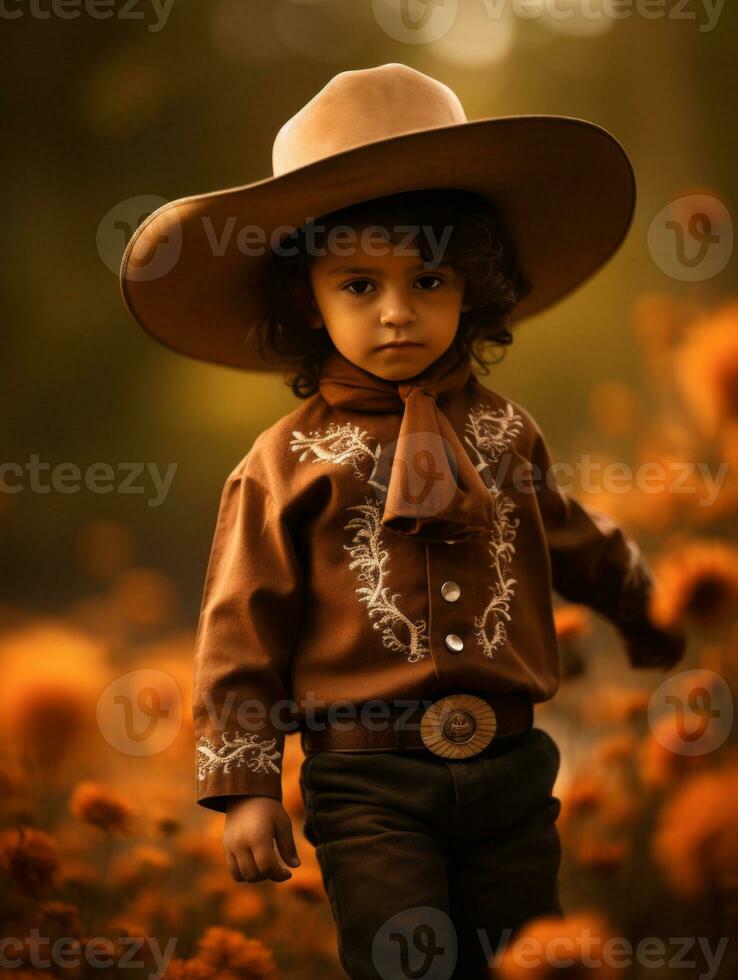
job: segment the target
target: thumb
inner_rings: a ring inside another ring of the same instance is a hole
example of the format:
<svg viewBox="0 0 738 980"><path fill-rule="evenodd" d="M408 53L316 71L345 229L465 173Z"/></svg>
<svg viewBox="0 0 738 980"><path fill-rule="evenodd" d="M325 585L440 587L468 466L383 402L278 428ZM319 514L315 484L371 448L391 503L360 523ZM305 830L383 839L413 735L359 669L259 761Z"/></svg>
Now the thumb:
<svg viewBox="0 0 738 980"><path fill-rule="evenodd" d="M283 817L275 821L275 839L280 855L287 864L297 868L301 863L297 851L293 835L291 821L285 812Z"/></svg>

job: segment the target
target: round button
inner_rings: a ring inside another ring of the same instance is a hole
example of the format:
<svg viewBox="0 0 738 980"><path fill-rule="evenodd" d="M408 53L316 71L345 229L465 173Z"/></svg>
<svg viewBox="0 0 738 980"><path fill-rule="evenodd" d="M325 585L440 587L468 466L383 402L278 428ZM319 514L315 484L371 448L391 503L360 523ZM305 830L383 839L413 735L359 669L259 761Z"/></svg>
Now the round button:
<svg viewBox="0 0 738 980"><path fill-rule="evenodd" d="M441 587L441 594L444 599L449 602L456 602L460 596L461 592L460 586L455 582L450 580L443 583Z"/></svg>
<svg viewBox="0 0 738 980"><path fill-rule="evenodd" d="M462 651L464 644L462 638L456 634L451 633L446 635L445 642L449 650L456 653Z"/></svg>

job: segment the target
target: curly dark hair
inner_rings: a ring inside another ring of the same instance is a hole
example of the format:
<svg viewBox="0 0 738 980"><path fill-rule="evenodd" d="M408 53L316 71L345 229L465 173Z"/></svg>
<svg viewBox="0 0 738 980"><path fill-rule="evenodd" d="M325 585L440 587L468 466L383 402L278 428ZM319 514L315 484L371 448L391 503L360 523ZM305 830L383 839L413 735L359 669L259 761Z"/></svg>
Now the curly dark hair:
<svg viewBox="0 0 738 980"><path fill-rule="evenodd" d="M384 230L409 225L415 232L409 236L424 261L436 260L426 229L431 229L436 246L451 229L442 259L465 278L464 301L471 304L470 310L461 312L454 344L468 352L488 374L487 365L503 359L504 349L497 360L487 362L479 352L488 346L504 348L514 340L506 324L507 316L533 286L521 268L516 248L494 203L478 193L457 189L444 188L409 191L363 201L326 214L297 229L283 239L277 251L271 251L265 272L266 314L251 330L250 342L255 343L266 362L281 366L294 395L304 399L316 392L322 367L328 353L335 348L326 329L314 330L310 324L310 306L314 301L309 275L310 263L330 232L338 225L360 228L377 224Z"/></svg>

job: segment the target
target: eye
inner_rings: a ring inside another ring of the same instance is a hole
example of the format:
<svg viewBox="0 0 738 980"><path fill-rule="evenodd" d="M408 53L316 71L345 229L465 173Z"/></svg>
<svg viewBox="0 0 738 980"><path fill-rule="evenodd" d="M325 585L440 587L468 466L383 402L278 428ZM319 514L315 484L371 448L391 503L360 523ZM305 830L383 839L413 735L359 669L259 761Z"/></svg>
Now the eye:
<svg viewBox="0 0 738 980"><path fill-rule="evenodd" d="M367 294L368 290L353 291L352 287L366 285L372 287L373 283L367 279L361 279L352 281L343 286L342 289L355 296L363 296Z"/></svg>
<svg viewBox="0 0 738 980"><path fill-rule="evenodd" d="M441 276L433 274L426 274L421 276L416 280L416 284L425 281L434 280L438 283L442 285L444 283L444 279ZM423 289L423 291L431 291L438 286L433 286L428 289Z"/></svg>

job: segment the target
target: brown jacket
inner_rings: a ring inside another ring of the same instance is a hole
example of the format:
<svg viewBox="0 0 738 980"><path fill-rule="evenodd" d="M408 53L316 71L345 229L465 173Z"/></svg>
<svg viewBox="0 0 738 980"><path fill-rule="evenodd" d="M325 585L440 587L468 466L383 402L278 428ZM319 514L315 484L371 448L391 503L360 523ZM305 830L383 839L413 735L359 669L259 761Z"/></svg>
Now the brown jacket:
<svg viewBox="0 0 738 980"><path fill-rule="evenodd" d="M483 386L473 373L462 390L446 402L443 410L481 474L495 503L495 520L487 533L456 544L411 540L380 527L382 485L372 480L379 451L396 440L403 411L376 414L333 408L318 392L258 436L249 452L228 476L223 490L206 577L196 641L193 708L197 754L197 802L224 812L228 795L261 794L281 799L281 767L285 735L311 711L316 717L338 702L359 706L371 700L426 699L445 689L527 693L535 703L552 698L559 684L559 661L552 609L552 587L565 599L590 606L620 629L633 667L659 663L655 635L646 619L647 599L655 581L638 547L609 517L584 505L556 485L546 444L537 423L521 406Z"/></svg>

